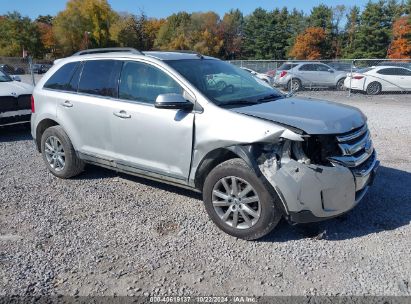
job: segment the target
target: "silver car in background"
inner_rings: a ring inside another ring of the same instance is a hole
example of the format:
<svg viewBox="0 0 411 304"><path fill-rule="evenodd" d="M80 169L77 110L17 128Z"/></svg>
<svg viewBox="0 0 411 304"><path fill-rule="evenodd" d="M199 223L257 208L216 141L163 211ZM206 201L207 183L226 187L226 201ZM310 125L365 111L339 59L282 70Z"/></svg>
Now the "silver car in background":
<svg viewBox="0 0 411 304"><path fill-rule="evenodd" d="M36 85L33 95L33 113L31 121L31 133L48 170L57 177L70 178L81 173L86 162L121 172L145 177L202 192L205 208L213 222L228 234L248 240L260 238L270 232L279 222L282 217L293 223L303 223L322 220L340 215L355 207L364 196L372 182L379 163L363 113L352 107L325 101L288 97L242 69L223 61L196 53L119 51L102 49L84 51L57 62Z"/></svg>
<svg viewBox="0 0 411 304"><path fill-rule="evenodd" d="M271 85L273 85L273 77L272 77L269 75L264 73L260 73L253 70L249 68L243 67L240 68L250 73L256 77L262 80Z"/></svg>
<svg viewBox="0 0 411 304"><path fill-rule="evenodd" d="M319 62L286 62L277 69L274 79L274 85L290 91L297 91L306 88L310 89L315 88L334 88L338 90L344 90L344 80L347 75L347 71L338 71L327 65Z"/></svg>

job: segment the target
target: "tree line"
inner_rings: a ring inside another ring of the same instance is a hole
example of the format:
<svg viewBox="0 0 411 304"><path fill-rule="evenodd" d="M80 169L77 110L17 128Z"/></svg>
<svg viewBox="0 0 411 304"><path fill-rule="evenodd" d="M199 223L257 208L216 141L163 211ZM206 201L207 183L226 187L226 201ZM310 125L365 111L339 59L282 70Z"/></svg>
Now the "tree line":
<svg viewBox="0 0 411 304"><path fill-rule="evenodd" d="M246 16L238 9L229 11L221 17L213 11L192 13L180 12L163 19L150 18L143 12L136 14L114 11L106 0L68 0L65 9L54 16L39 16L34 21L16 12L12 12L0 17L0 56L20 56L25 51L35 58L54 58L70 55L76 51L88 48L121 46L133 47L142 50L193 50L201 53L226 59L321 59L348 58L411 58L411 0L400 2L393 0L380 0L376 2L368 2L362 10L358 6L348 7L343 5L331 6L323 4L313 7L308 15L296 9L276 8L270 11L260 8L255 9L251 14Z"/></svg>

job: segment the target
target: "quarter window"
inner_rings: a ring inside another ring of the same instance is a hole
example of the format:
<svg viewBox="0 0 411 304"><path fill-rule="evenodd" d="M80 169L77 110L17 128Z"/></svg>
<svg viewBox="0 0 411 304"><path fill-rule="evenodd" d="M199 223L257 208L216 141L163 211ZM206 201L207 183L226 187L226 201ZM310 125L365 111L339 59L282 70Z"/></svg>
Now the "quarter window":
<svg viewBox="0 0 411 304"><path fill-rule="evenodd" d="M79 63L77 62L72 62L64 65L53 74L47 81L44 86L44 88L59 90L67 90L68 86L73 74L77 67Z"/></svg>
<svg viewBox="0 0 411 304"><path fill-rule="evenodd" d="M120 79L119 92L119 98L122 99L154 104L155 101L158 95L172 93L182 94L183 91L176 81L162 71L157 68L147 64L139 62L131 62L131 61L124 64Z"/></svg>
<svg viewBox="0 0 411 304"><path fill-rule="evenodd" d="M95 95L111 97L117 97L118 80L122 65L122 61L112 60L94 60L90 61L85 61L78 89L79 92Z"/></svg>

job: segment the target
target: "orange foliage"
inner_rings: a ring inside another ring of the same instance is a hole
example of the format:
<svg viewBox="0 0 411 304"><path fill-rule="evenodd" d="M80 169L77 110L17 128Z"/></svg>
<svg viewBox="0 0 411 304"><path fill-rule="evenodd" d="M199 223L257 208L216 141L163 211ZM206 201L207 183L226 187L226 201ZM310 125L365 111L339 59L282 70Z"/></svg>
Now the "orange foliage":
<svg viewBox="0 0 411 304"><path fill-rule="evenodd" d="M39 22L37 24L39 31L41 35L41 40L43 44L46 49L53 49L54 45L55 47L55 42L52 27L50 24Z"/></svg>
<svg viewBox="0 0 411 304"><path fill-rule="evenodd" d="M325 41L326 36L325 29L318 27L309 27L302 33L297 36L294 44L289 54L291 56L297 59L306 59L311 60L320 59L322 56L322 46Z"/></svg>
<svg viewBox="0 0 411 304"><path fill-rule="evenodd" d="M411 32L411 26L408 20L409 16L404 16L397 19L393 24L392 33L393 31L393 39L388 50L388 57L392 59L409 59L411 56L411 44L410 40Z"/></svg>

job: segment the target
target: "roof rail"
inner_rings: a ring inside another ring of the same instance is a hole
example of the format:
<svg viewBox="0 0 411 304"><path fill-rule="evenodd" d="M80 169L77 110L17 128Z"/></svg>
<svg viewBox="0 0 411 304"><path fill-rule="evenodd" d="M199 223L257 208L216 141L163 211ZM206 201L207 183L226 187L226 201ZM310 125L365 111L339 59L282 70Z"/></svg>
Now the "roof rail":
<svg viewBox="0 0 411 304"><path fill-rule="evenodd" d="M170 50L172 51L168 51L171 52L184 53L197 55L199 57L202 59L205 57L200 53L192 50ZM165 52L167 52L166 50Z"/></svg>
<svg viewBox="0 0 411 304"><path fill-rule="evenodd" d="M120 52L129 52L133 54L144 55L142 52L136 49L127 47L115 47L111 48L104 48L88 49L77 52L71 56L78 56L90 54L99 54L103 53Z"/></svg>

